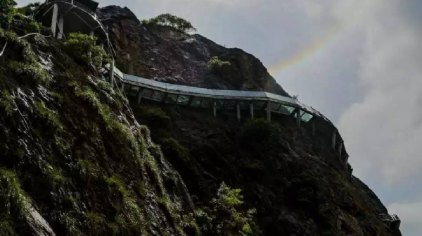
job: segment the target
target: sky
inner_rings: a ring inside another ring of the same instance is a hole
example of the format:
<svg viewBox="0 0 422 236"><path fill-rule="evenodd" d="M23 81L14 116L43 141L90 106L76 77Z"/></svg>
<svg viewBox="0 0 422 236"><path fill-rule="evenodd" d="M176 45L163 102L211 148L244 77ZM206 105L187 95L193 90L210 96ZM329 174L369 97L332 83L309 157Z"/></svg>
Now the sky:
<svg viewBox="0 0 422 236"><path fill-rule="evenodd" d="M151 18L162 13L171 13L189 20L197 28L199 33L226 47L237 47L253 54L263 62L282 87L291 94L299 96L299 100L320 110L336 124L345 142L355 174L371 187L387 207L391 213L397 213L402 220L402 235L415 236L422 235L422 155L422 1L417 0L201 0L106 0L100 2L102 6L114 4L128 7L141 19ZM33 1L27 0L16 0L21 5Z"/></svg>

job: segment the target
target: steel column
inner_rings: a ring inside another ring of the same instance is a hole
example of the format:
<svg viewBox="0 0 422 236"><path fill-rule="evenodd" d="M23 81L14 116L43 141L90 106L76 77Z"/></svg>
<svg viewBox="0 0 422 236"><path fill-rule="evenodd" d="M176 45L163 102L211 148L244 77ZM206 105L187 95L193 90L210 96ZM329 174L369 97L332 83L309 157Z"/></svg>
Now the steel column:
<svg viewBox="0 0 422 236"><path fill-rule="evenodd" d="M58 12L59 14L58 9L59 11L58 6L59 5L55 4L53 6L53 11L51 25L51 30L54 38L55 37L56 37L57 26L58 16Z"/></svg>
<svg viewBox="0 0 422 236"><path fill-rule="evenodd" d="M249 105L250 111L250 118L253 119L254 119L254 107L253 103L250 103L250 107Z"/></svg>
<svg viewBox="0 0 422 236"><path fill-rule="evenodd" d="M332 135L332 147L334 150L336 146L337 136L337 131L335 130Z"/></svg>
<svg viewBox="0 0 422 236"><path fill-rule="evenodd" d="M113 59L110 64L110 76L109 74L110 78L110 82L112 86L113 89L114 87L114 76L115 64L114 59Z"/></svg>
<svg viewBox="0 0 422 236"><path fill-rule="evenodd" d="M140 104L142 100L142 97L144 89L142 88L140 88L137 96L137 100L138 104Z"/></svg>
<svg viewBox="0 0 422 236"><path fill-rule="evenodd" d="M58 31L57 38L59 39L63 39L64 35L64 19L63 15L60 14L58 18L58 27L59 33Z"/></svg>
<svg viewBox="0 0 422 236"><path fill-rule="evenodd" d="M296 117L297 115L296 119L297 125L299 128L301 125L301 114L300 114L301 112L302 111L298 108L296 112Z"/></svg>
<svg viewBox="0 0 422 236"><path fill-rule="evenodd" d="M266 107L267 115L267 120L270 121L271 121L271 103L269 100L267 103L267 109Z"/></svg>
<svg viewBox="0 0 422 236"><path fill-rule="evenodd" d="M241 120L241 116L240 103L237 103L236 106L237 116L237 120L240 121Z"/></svg>

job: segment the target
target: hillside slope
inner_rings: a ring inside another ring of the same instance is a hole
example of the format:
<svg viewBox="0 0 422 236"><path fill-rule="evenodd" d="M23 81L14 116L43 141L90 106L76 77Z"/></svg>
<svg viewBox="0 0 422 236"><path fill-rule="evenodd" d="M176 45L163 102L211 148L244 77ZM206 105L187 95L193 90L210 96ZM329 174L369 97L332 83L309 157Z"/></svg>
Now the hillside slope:
<svg viewBox="0 0 422 236"><path fill-rule="evenodd" d="M268 72L261 62L256 58L240 49L227 49L211 41L200 35L189 35L168 27L143 25L129 9L113 6L103 8L98 11L99 17L109 29L109 33L117 54L117 66L126 72L147 78L174 83L200 87L211 88L247 90L263 90L283 95L288 95ZM212 68L210 61L213 57L225 62L229 62L231 66L220 68Z"/></svg>
<svg viewBox="0 0 422 236"><path fill-rule="evenodd" d="M135 98L131 104L137 118L151 128L153 139L161 144L166 157L180 173L187 186L197 208L210 208L209 201L216 192L222 182L243 190L246 208L256 208L258 224L264 235L400 235L399 231L390 228L380 219L380 215L388 212L373 192L359 180L351 175L351 168L342 164L328 142L321 137L314 137L304 128L297 128L294 119L287 117L277 117L272 124L260 119L253 121L243 120L239 123L232 112L219 112L217 119L212 117L211 111L186 108L146 102L138 105ZM223 89L245 89L264 90L287 95L269 75L266 69L257 59L238 49L226 49L198 35L188 35L168 27L142 25L128 8L106 7L99 11L110 31L111 39L117 50L118 60L123 67L124 72L135 74L153 79L182 84ZM206 64L211 55L220 57L230 61L237 76L214 75L210 77ZM264 113L256 116L265 117Z"/></svg>
<svg viewBox="0 0 422 236"><path fill-rule="evenodd" d="M378 214L388 214L386 209L371 190L351 174L351 169L340 162L324 138L313 137L306 128L298 128L291 117L275 117L271 123L262 119L237 121L231 111L219 113L216 119L207 111L149 103L138 104L117 88L113 88L99 71L108 61L106 55L91 36L77 34L67 36L67 40L57 40L49 36L49 31L29 18L17 15L7 27L0 28L0 45L6 49L0 56L0 235L258 235L400 235L399 231L382 222ZM190 36L166 27L144 28L128 9L110 7L101 10L101 16L109 27L115 45L119 63L123 70L148 77L174 82L215 88L256 89L286 94L256 58L238 49L225 49L198 35ZM207 64L215 56L231 64L230 68L215 70ZM150 44L138 38L146 36L156 43ZM192 52L189 41L198 45ZM194 59L199 47L205 50ZM257 112L257 118L265 116Z"/></svg>
<svg viewBox="0 0 422 236"><path fill-rule="evenodd" d="M0 42L9 42L3 56L0 60L0 235L184 235L192 220L188 218L193 209L189 194L179 175L164 158L159 147L152 143L148 129L137 122L130 109L124 94L111 88L109 83L99 80L99 76L88 62L80 63L67 53L64 43L41 35L30 36L24 39L19 39L15 32L0 30Z"/></svg>

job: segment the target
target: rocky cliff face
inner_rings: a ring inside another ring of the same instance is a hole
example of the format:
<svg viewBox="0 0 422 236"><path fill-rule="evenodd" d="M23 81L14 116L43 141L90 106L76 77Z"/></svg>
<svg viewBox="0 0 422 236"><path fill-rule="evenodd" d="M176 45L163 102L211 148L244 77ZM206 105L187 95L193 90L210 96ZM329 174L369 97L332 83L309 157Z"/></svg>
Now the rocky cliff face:
<svg viewBox="0 0 422 236"><path fill-rule="evenodd" d="M216 193L219 185L223 182L243 190L245 197L245 207L257 209L257 223L263 235L400 235L399 231L386 225L380 218L379 214L387 214L387 210L372 191L358 179L352 176L350 168L340 163L336 154L323 139L311 135L306 129L297 127L293 119L279 117L272 124L262 120L237 122L233 113L220 113L217 119L212 118L209 111L198 111L187 108L167 106L147 102L139 106L134 100L132 107L138 120L151 128L153 137L162 147L165 155L181 175L194 199L195 206L199 209L210 208L209 201ZM226 49L199 35L188 35L168 27L150 26L142 25L130 10L117 7L107 7L100 10L100 15L109 29L112 41L116 48L118 60L124 71L148 78L181 84L222 89L243 89L264 90L281 94L287 94L276 84L263 65L254 57L238 49ZM224 73L219 73L209 68L209 61L215 56L231 63L232 67Z"/></svg>
<svg viewBox="0 0 422 236"><path fill-rule="evenodd" d="M189 35L169 27L155 26L147 26L141 23L129 9L111 6L99 10L98 13L103 22L109 29L109 33L117 54L117 66L125 72L147 78L174 83L200 87L226 89L257 90L263 90L284 95L288 95L277 83L258 59L240 49L227 49L199 35ZM231 66L224 68L216 68L212 66L212 58L225 62L229 62Z"/></svg>
<svg viewBox="0 0 422 236"><path fill-rule="evenodd" d="M378 198L341 163L326 141L318 137L313 137L305 128L298 128L290 117L274 117L272 124L262 119L238 122L230 112L220 113L216 120L206 111L149 103L138 104L128 100L120 90L111 86L98 71L101 63L96 54L102 51L83 40L90 37L79 36L68 41L61 41L35 33L22 39L23 34L43 31L30 18L10 24L9 29L0 28L0 46L7 44L0 58L0 235L400 235L399 231L386 225L378 215L388 213ZM144 27L128 9L108 7L99 12L109 28L121 68L127 72L167 81L214 88L257 89L286 94L256 58L238 49L226 49L198 35L190 36L166 27ZM230 63L230 67L217 70L210 65L213 58Z"/></svg>
<svg viewBox="0 0 422 236"><path fill-rule="evenodd" d="M75 59L67 54L64 43L42 35L30 36L21 40L13 30L6 31L0 28L0 43L8 42L0 62L0 235L183 235L191 228L189 215L194 209L186 188L178 173L172 168L163 156L160 148L151 141L149 130L137 122L128 104L124 94L111 88L109 83L100 80L100 75L87 63L77 63Z"/></svg>

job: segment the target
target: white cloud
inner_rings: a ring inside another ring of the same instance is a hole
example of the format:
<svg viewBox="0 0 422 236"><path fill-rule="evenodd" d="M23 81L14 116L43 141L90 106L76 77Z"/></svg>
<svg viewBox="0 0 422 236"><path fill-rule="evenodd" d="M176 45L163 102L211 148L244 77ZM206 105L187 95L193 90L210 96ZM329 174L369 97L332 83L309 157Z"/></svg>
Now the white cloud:
<svg viewBox="0 0 422 236"><path fill-rule="evenodd" d="M402 15L401 8L397 1L388 1L384 4L380 4L370 19L365 24L366 45L364 54L360 61L361 67L359 78L364 94L361 102L353 105L341 116L340 127L351 155L351 161L360 176L378 178L389 184L395 184L402 183L412 177L420 175L419 171L422 167L422 157L420 159L422 135L422 111L419 107L422 103L422 69L421 65L422 59L422 48L420 44L422 36L415 28L420 26L407 21Z"/></svg>

